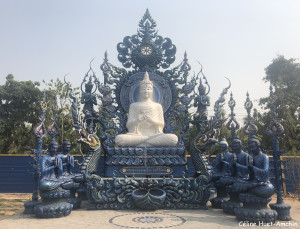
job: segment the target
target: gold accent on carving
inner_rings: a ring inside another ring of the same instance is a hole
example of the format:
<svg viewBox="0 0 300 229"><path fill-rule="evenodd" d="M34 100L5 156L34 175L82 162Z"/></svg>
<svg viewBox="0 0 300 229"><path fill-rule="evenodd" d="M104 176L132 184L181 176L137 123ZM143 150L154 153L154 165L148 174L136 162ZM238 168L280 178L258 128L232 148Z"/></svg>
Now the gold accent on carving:
<svg viewBox="0 0 300 229"><path fill-rule="evenodd" d="M152 170L150 169L155 169L160 170L159 172L158 170L156 174L154 170L153 176L154 175L163 175L170 174L174 171L169 167L165 166L149 166L145 167L141 166L128 166L124 167L119 170L120 172L120 173L129 175L140 174L147 174ZM160 172L163 169L165 169L164 172ZM139 172L137 170L144 170ZM145 170L149 169L149 171L148 172Z"/></svg>
<svg viewBox="0 0 300 229"><path fill-rule="evenodd" d="M46 110L47 108L47 103L45 102L41 102L40 105L42 110Z"/></svg>

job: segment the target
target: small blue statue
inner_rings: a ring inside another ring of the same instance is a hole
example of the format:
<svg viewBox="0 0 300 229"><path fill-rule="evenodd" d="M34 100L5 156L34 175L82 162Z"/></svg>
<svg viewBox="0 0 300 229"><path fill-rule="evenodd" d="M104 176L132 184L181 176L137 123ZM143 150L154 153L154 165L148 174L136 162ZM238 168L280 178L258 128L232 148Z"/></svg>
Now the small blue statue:
<svg viewBox="0 0 300 229"><path fill-rule="evenodd" d="M58 144L55 140L52 140L48 146L49 153L42 158L41 164L42 178L40 184L40 189L43 190L48 191L46 190L51 190L51 186L48 182L48 180L52 180L52 182L59 177L59 175L62 171L63 167L62 166L62 162L61 158L57 156Z"/></svg>
<svg viewBox="0 0 300 229"><path fill-rule="evenodd" d="M84 105L82 112L86 115L84 116L89 117L99 118L99 114L94 110L93 106L96 105L97 105L97 101L96 97L93 93L92 90L94 85L92 81L92 77L90 77L88 83L85 84L85 92L82 92L81 103L81 104L85 104Z"/></svg>
<svg viewBox="0 0 300 229"><path fill-rule="evenodd" d="M219 177L225 175L229 175L230 173L230 165L232 162L232 152L231 154L228 150L228 144L225 138L223 138L222 141L219 142L221 153L217 155L215 161L214 165L215 165L214 171L216 171L214 175L214 177Z"/></svg>
<svg viewBox="0 0 300 229"><path fill-rule="evenodd" d="M240 140L241 139L236 138L232 140L232 146L231 144L232 152L232 153L231 176L224 176L220 178L220 183L225 187L226 185L226 190L229 194L231 198L227 201L223 201L221 205L222 208L225 213L233 215L234 213L234 209L241 206L238 193L233 188L232 190L232 186L236 181L240 179L248 179L248 171L241 170L241 168L246 169L244 168L248 168L248 154L243 151L242 148L242 144Z"/></svg>
<svg viewBox="0 0 300 229"><path fill-rule="evenodd" d="M62 151L58 156L62 161L62 167L63 167L61 176L70 176L72 175L71 168L75 167L74 166L74 157L69 153L71 148L71 144L66 138L63 142L62 147Z"/></svg>
<svg viewBox="0 0 300 229"><path fill-rule="evenodd" d="M206 92L206 88L203 84L201 78L200 80L200 84L198 88L199 95L194 99L194 107L197 107L197 110L193 117L193 122L196 126L198 130L199 131L200 131L202 123L205 122L204 124L207 124L208 120L208 114L207 107L210 106L210 99L208 95L210 90L207 82L206 80L206 84L208 85L208 92Z"/></svg>
<svg viewBox="0 0 300 229"><path fill-rule="evenodd" d="M235 183L232 187L233 191L240 192L244 192L249 191L254 194L258 196L263 198L267 198L271 197L274 193L274 186L270 183L268 174L269 170L269 159L266 154L262 153L259 147L260 143L258 139L254 136L251 136L248 141L249 151L250 151L249 162L248 166L238 166L238 173L245 174L249 173L249 178L246 180L240 180Z"/></svg>
<svg viewBox="0 0 300 229"><path fill-rule="evenodd" d="M249 159L248 154L243 151L242 148L242 144L240 140L241 139L235 138L232 142L232 149L233 155L232 153L233 159L233 168L232 173L233 177L238 178L248 179L248 171L242 170L246 168L247 168Z"/></svg>
<svg viewBox="0 0 300 229"><path fill-rule="evenodd" d="M222 177L230 177L231 173L230 167L232 164L232 155L233 154L228 151L228 144L225 138L224 138L219 142L221 153L218 154L214 162L214 172L212 178L213 185L214 185L217 190L217 197L215 198L210 199L211 203L212 203L212 207L217 208L222 208L221 205L224 200L228 201L229 199L228 192L227 194L226 187L220 181L221 176Z"/></svg>
<svg viewBox="0 0 300 229"><path fill-rule="evenodd" d="M62 159L57 155L58 145L54 138L53 138L48 146L49 151L46 156L43 157L41 161L41 179L39 185L40 195L42 199L42 203L36 206L35 211L37 217L42 218L55 218L69 215L73 207L74 206L65 200L70 197L70 190L72 186L72 179L65 177L60 176L63 172L63 166Z"/></svg>
<svg viewBox="0 0 300 229"><path fill-rule="evenodd" d="M68 189L70 189L70 198L67 199L67 202L71 203L73 205L73 209L77 209L80 208L81 203L81 199L78 194L78 197L76 197L76 192L77 194L80 185L83 181L83 175L81 174L73 174L70 169L74 167L74 157L69 153L71 148L71 144L66 138L63 142L62 147L62 151L58 156L62 161L62 172L61 177L65 177L65 179L72 179L72 181L69 181L68 185Z"/></svg>

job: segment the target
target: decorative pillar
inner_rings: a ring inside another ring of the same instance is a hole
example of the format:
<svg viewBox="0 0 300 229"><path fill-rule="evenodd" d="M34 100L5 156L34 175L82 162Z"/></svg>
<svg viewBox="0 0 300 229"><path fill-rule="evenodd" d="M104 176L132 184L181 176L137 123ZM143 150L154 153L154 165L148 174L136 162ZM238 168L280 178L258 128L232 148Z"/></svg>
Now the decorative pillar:
<svg viewBox="0 0 300 229"><path fill-rule="evenodd" d="M272 136L272 142L273 150L268 152L273 155L273 160L275 176L275 188L277 195L277 203L269 205L271 209L275 210L278 214L278 220L286 221L291 220L290 211L291 206L284 203L283 196L283 183L282 172L283 174L282 167L282 161L279 157L286 152L279 149L279 137L284 133L284 129L280 122L278 121L276 112L277 104L277 98L273 91L272 85L270 85L270 103L271 117L271 121L266 131L267 135Z"/></svg>
<svg viewBox="0 0 300 229"><path fill-rule="evenodd" d="M32 201L27 202L24 204L25 210L24 209L24 214L34 214L34 207L39 203L38 198L39 200L39 183L41 175L41 160L43 152L42 150L43 140L43 139L46 135L47 134L45 126L45 113L47 108L47 104L45 100L45 93L44 91L42 101L40 104L41 114L39 120L40 120L39 125L35 128L34 133L34 134L36 138L36 149L31 149L31 151L33 155L28 155L32 157L34 162L30 165L33 169L33 173L32 174L34 178L33 181L33 186Z"/></svg>

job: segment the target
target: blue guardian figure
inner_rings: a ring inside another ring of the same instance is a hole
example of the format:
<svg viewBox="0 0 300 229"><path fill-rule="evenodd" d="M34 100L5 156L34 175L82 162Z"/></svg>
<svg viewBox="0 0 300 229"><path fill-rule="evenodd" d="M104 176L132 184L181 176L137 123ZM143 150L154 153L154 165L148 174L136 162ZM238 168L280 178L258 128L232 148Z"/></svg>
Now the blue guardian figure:
<svg viewBox="0 0 300 229"><path fill-rule="evenodd" d="M267 204L271 201L271 197L274 193L274 186L270 183L269 178L269 159L266 154L263 153L260 148L260 143L256 136L250 136L248 140L248 147L250 154L249 159L249 163L247 168L241 167L238 169L245 172L249 171L249 176L248 180L244 180L240 179L231 187L234 192L239 192L239 199L243 204L243 208L236 208L234 212L238 219L239 220L252 222L259 223L267 223L274 222L277 217L277 211L267 208Z"/></svg>

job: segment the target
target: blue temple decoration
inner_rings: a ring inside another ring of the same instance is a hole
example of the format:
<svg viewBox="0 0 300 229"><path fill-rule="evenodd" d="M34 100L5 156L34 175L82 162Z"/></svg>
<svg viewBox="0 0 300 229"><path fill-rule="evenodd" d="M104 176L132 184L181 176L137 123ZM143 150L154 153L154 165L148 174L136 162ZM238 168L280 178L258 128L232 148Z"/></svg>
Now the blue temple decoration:
<svg viewBox="0 0 300 229"><path fill-rule="evenodd" d="M228 105L231 111L230 116L229 114L229 119L226 124L227 129L230 130L231 134L231 142L235 137L236 139L236 132L240 127L240 126L235 117L237 115L234 113L234 109L236 105L235 99L234 101L232 91L230 95L230 100L228 101Z"/></svg>
<svg viewBox="0 0 300 229"><path fill-rule="evenodd" d="M214 208L222 208L225 213L234 214L239 220L253 222L273 222L279 213L283 219L289 219L289 206L282 202L282 176L278 137L283 133L283 128L276 118L274 105L271 109L273 117L267 133L273 137L273 154L275 162L276 186L278 197L277 204L270 206L276 210L267 209L267 205L275 191L268 178L269 158L260 150L260 143L256 136L258 130L251 116L253 105L248 93L245 105L248 114L244 132L248 137L248 154L242 150L241 140L236 135L240 126L235 117L234 109L236 104L231 93L228 105L231 111L226 126L231 133L230 144L224 139L218 141L220 128L225 122L223 109L225 102L225 96L231 86L231 81L222 91L213 107L214 113L212 117L208 117L208 109L211 105L209 96L210 86L201 66L199 73L190 75L191 67L185 52L182 61L176 66L170 66L175 62L176 47L169 38L164 38L157 33L156 24L147 9L135 35L125 37L117 46L118 58L123 67L117 67L109 62L106 51L100 69L103 74L103 83L98 79L91 66L83 78L81 85L81 97L80 101L74 94L70 84L65 81L70 99L74 133L76 133L79 153L83 156L81 160L75 160L70 153L71 143L65 138L62 143L62 149L59 153L56 138L60 133L56 120L57 106L52 107L53 119L48 131L44 128L46 103L44 98L41 108L40 125L34 130L37 141L36 150L31 150L35 155L35 187L32 201L25 204L25 211L34 212L39 218L50 218L68 216L72 210L80 207L81 200L85 198L89 199L89 209L140 209L145 210L168 209L207 209L207 203L210 197L212 184L217 188L217 197L210 200ZM178 141L169 146L136 144L132 146L118 144L116 140L120 136L131 132L126 126L130 105L139 101L140 81L144 79L151 83L151 94L153 90L153 102L159 103L160 113L164 120L162 135L175 136ZM218 142L221 150L212 166L206 157L208 150ZM47 154L42 158L42 146L47 131L50 137ZM80 173L75 175L72 171L75 163L79 165ZM187 165L187 154L190 154L193 170ZM101 174L97 174L100 160L103 164ZM197 109L193 115L188 111L193 106ZM38 194L42 199L38 203ZM197 134L191 135L195 129Z"/></svg>
<svg viewBox="0 0 300 229"><path fill-rule="evenodd" d="M124 37L123 42L121 42L117 45L117 49L119 53L118 58L119 60L126 69L132 67L137 70L142 71L150 71L161 67L165 69L167 68L175 61L176 47L169 38L164 38L157 34L156 27L156 22L152 18L147 8L147 10L143 17L139 23L139 27L137 35L128 36Z"/></svg>
<svg viewBox="0 0 300 229"><path fill-rule="evenodd" d="M291 220L290 211L291 206L284 203L283 196L283 180L282 176L283 172L282 167L282 162L280 157L285 151L279 149L279 137L283 134L284 130L283 126L281 124L278 120L276 111L277 107L277 98L273 90L272 84L270 87L270 105L271 117L271 121L266 131L268 135L272 137L273 146L273 150L268 152L273 156L274 163L275 179L275 188L277 196L277 202L274 204L270 204L270 208L274 210L278 213L278 219L286 221Z"/></svg>
<svg viewBox="0 0 300 229"><path fill-rule="evenodd" d="M209 182L208 177L203 175L199 176L195 179L186 178L184 173L181 177L181 179L169 178L164 178L160 180L153 178L146 178L141 180L133 177L118 178L114 175L113 179L105 179L93 174L86 177L87 181L87 191L89 200L94 200L90 207L92 209L131 209L136 208L145 210L166 209L206 209L206 203L209 197Z"/></svg>
<svg viewBox="0 0 300 229"><path fill-rule="evenodd" d="M190 154L196 171L196 176L200 174L206 174L211 176L213 170L212 166L207 163L206 154L207 150L213 145L217 143L217 138L215 137L219 134L219 129L226 120L222 116L222 109L225 103L225 96L231 86L229 79L229 84L222 92L219 98L214 105L214 116L208 119L207 107L210 106L210 100L208 96L210 89L207 79L202 70L202 65L197 77L201 74L204 81L205 85L202 82L200 77L200 84L198 88L199 94L195 97L194 102L194 106L197 107L197 110L193 117L191 123L195 125L198 132L197 136L193 140L191 144ZM207 88L205 87L207 84Z"/></svg>
<svg viewBox="0 0 300 229"><path fill-rule="evenodd" d="M255 135L257 134L258 130L257 126L253 123L253 118L251 116L251 111L253 107L253 103L250 99L248 91L246 95L247 96L246 100L244 104L244 106L247 112L247 123L244 127L244 133L248 135L248 136Z"/></svg>
<svg viewBox="0 0 300 229"><path fill-rule="evenodd" d="M38 197L39 199L39 183L41 175L41 169L40 165L43 152L42 148L43 144L43 140L46 136L47 133L45 125L45 114L47 107L45 92L43 94L42 102L41 100L40 106L41 112L39 120L39 125L35 128L34 133L34 135L36 139L36 149L31 149L31 151L33 155L30 154L33 160L32 166L33 170L33 174L32 174L34 178L33 182L34 184L32 197L32 201L27 202L24 204L25 210L24 209L24 214L33 214L35 213L34 209L37 204L39 204Z"/></svg>
<svg viewBox="0 0 300 229"><path fill-rule="evenodd" d="M85 128L87 132L91 133L95 132L96 125L99 121L99 113L94 110L94 105L97 105L97 101L95 92L97 91L98 85L98 81L93 70L91 66L93 59L90 63L90 68L88 72L86 74L81 84L81 93L82 91L81 100L81 104L84 104L82 111L84 115L84 119L83 122L86 126L86 128ZM82 89L84 85L85 89Z"/></svg>
<svg viewBox="0 0 300 229"><path fill-rule="evenodd" d="M190 132L189 126L192 118L188 111L195 96L192 94L198 82L195 75L188 81L190 68L186 52L181 63L173 68L168 68L175 61L176 47L169 38L164 38L156 32L156 22L152 19L148 9L139 24L137 35L127 36L117 45L118 57L124 68L117 67L109 62L107 53L105 53L103 62L100 68L103 73L104 79L103 83L98 80L93 71L89 83L94 85L94 91L90 91L89 98L100 98L102 105L98 117L93 107L97 104L95 100L82 99L84 106L89 101L90 107L84 113L84 119L80 116L78 100L74 96L70 88L69 94L72 101L72 114L75 129L80 133L79 145L84 145L87 152L82 152L84 159L80 164L81 172L85 178L86 192L91 204L91 208L100 209L127 209L134 208L147 209L170 208L205 208L210 195L210 177L212 169L205 155L205 151L199 151L198 147L193 149L194 164L200 169L197 178L192 177L186 178L186 150L190 143L188 139ZM162 106L165 125L163 132L178 135L178 143L171 147L146 147L116 146L115 141L116 136L127 132L126 123L130 104L138 101L139 83L144 77L146 70L153 84L153 100ZM215 105L215 115L211 120L203 133L213 139L223 121L221 117L221 109L224 103L224 96L228 90L229 86L222 93ZM95 174L102 151L105 156L104 178ZM97 120L98 125L94 125L92 129L87 126L90 119ZM197 144L202 140L206 140L201 135L192 141ZM94 95L96 88L100 92L99 96ZM82 90L84 97L87 92ZM212 145L213 141L206 148Z"/></svg>
<svg viewBox="0 0 300 229"><path fill-rule="evenodd" d="M69 215L73 208L74 196L70 197L70 194L76 192L80 185L76 180L82 179L82 174L71 174L70 167L68 168L66 161L67 159L72 165L72 156L67 153L68 149L64 148L65 153L62 155L58 154L58 145L56 138L60 133L56 118L57 111L58 109L56 101L55 101L52 107L52 111L53 115L52 122L48 128L47 132L50 136L50 142L48 145L48 151L45 156L41 156L42 152L42 141L40 141L38 146L40 154L40 160L36 170L39 171L38 188L41 199L41 202L35 205L33 213L40 218L55 218ZM46 129L44 123L45 119L44 117L46 105L44 100L42 104L42 116L40 125L36 128L35 133L38 139L43 139L46 135Z"/></svg>
<svg viewBox="0 0 300 229"><path fill-rule="evenodd" d="M240 145L239 139L237 139L236 132L240 127L239 123L235 120L234 106L235 108L236 103L231 92L230 99L228 105L231 111L229 118L226 124L227 129L231 131L231 137L230 139L231 143L231 148L235 150L234 154L228 151L228 144L225 138L221 140L220 145L221 153L216 156L216 160L214 162L214 173L212 178L213 184L216 189L217 193L217 197L210 199L213 208L219 208L223 209L225 213L234 214L233 210L235 206L240 206L237 195L231 192L230 196L226 188L234 182L234 178L237 174L235 170L234 162L237 163L237 155L243 155L239 149ZM232 145L234 142L234 148Z"/></svg>
<svg viewBox="0 0 300 229"><path fill-rule="evenodd" d="M85 112L83 117L80 114L80 105L78 100L73 93L73 91L69 83L65 82L68 86L69 96L72 101L71 109L72 109L73 126L76 132L80 135L77 141L79 145L79 151L83 157L83 161L79 163L80 168L80 172L83 176L79 179L75 179L82 183L84 182L83 177L86 173L96 173L96 172L102 151L101 147L100 140L96 133L99 121L99 115L94 113L94 107L95 103L90 104L89 109L90 112ZM95 87L98 88L98 81L90 66L90 69L84 78L82 85L83 85L91 70L93 74L88 83L89 90L91 89L96 85ZM82 145L87 149L85 152L85 157L82 151ZM90 94L90 98L94 98L95 96L94 92ZM90 103L90 99L85 100L88 103ZM82 90L82 94L87 92ZM90 80L94 77L94 81Z"/></svg>
<svg viewBox="0 0 300 229"><path fill-rule="evenodd" d="M242 150L242 143L240 139L236 136L236 132L240 127L239 123L235 120L234 106L235 108L236 103L233 97L232 92L228 105L231 111L230 116L229 114L229 119L226 125L227 129L231 131L231 145L230 143L232 155L231 164L231 171L230 175L223 176L219 179L220 185L226 190L225 192L229 194L229 200L224 200L221 204L224 213L235 215L234 210L242 206L242 204L239 198L239 193L232 189L231 187L237 180L242 179L248 179L248 172L242 171L238 168L246 168L248 164L249 160L249 155ZM249 98L247 92L247 98L246 102L250 105L247 105L248 119L249 121L250 114L252 107L252 103Z"/></svg>

